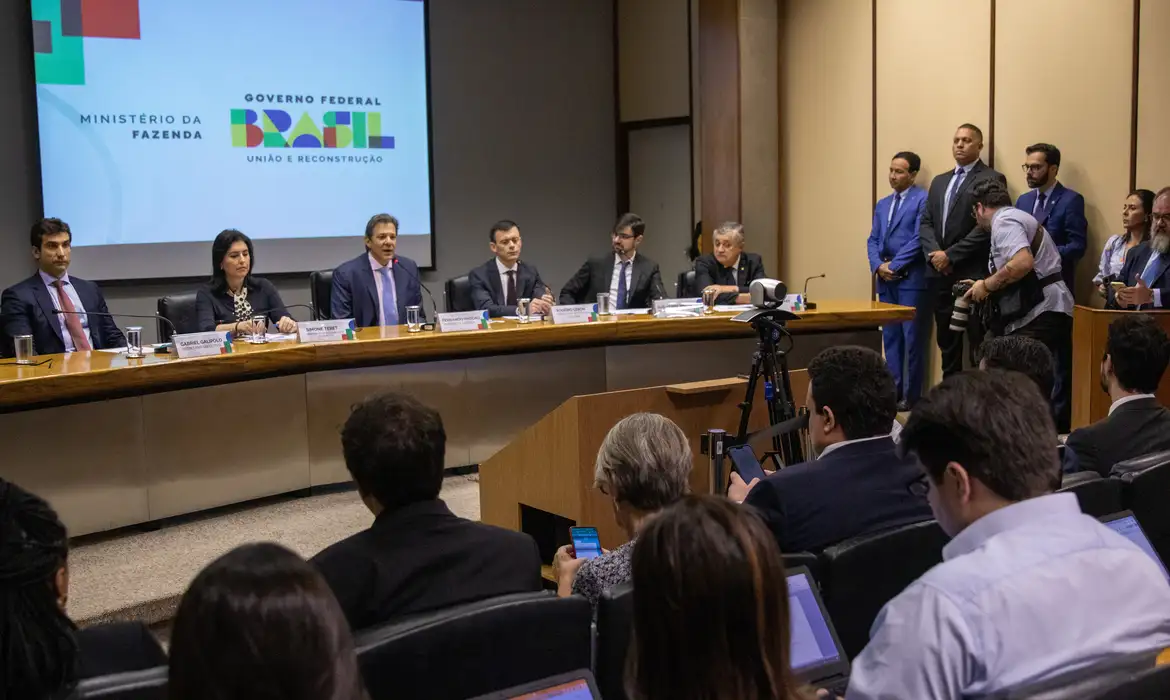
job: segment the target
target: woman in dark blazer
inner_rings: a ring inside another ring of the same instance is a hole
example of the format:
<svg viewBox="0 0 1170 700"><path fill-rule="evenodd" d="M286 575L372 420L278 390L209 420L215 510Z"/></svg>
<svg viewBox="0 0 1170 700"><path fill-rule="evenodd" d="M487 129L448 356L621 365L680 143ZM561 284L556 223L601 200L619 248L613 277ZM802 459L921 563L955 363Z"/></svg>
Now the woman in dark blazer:
<svg viewBox="0 0 1170 700"><path fill-rule="evenodd" d="M296 323L289 315L275 287L269 281L251 275L255 259L252 241L246 234L234 229L228 229L221 232L213 242L212 253L213 276L209 283L197 292L196 310L200 331L229 331L241 336L252 333L252 319L254 315L265 315L283 334L296 332Z"/></svg>
<svg viewBox="0 0 1170 700"><path fill-rule="evenodd" d="M745 241L742 224L727 221L713 231L713 253L700 256L695 262L695 289L701 294L704 289L712 289L717 293L716 304L741 304L750 303L749 286L753 280L766 277L762 260L759 255L743 251Z"/></svg>

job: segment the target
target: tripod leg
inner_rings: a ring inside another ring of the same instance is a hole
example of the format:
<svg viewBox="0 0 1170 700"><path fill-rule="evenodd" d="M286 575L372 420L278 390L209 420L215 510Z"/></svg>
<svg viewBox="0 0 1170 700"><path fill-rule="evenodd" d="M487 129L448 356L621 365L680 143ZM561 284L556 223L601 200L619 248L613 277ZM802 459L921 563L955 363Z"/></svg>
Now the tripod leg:
<svg viewBox="0 0 1170 700"><path fill-rule="evenodd" d="M749 376L744 401L739 404L741 411L740 422L735 440L736 444L743 444L748 434L749 423L754 401L754 397L761 371L763 358L761 352L757 351L753 356L753 362Z"/></svg>

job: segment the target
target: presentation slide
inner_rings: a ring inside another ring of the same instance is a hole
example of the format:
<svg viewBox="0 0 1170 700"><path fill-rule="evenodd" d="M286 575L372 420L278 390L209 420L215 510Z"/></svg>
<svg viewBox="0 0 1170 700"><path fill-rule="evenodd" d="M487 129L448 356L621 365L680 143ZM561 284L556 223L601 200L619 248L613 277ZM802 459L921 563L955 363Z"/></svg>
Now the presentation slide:
<svg viewBox="0 0 1170 700"><path fill-rule="evenodd" d="M365 222L375 213L390 212L401 221L399 252L425 266L431 266L432 206L424 0L277 0L174 2L139 0L32 0L44 215L63 218L73 229L74 263L78 275L99 280L211 275L210 242L221 229L237 228L256 240L258 273L300 272L331 267L361 252Z"/></svg>

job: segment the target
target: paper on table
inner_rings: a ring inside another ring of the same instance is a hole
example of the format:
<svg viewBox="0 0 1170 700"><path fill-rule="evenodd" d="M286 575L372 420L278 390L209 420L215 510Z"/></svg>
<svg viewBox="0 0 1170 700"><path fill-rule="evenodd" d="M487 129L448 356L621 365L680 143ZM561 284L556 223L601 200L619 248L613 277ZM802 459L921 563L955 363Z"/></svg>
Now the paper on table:
<svg viewBox="0 0 1170 700"><path fill-rule="evenodd" d="M518 321L520 317L513 315L511 316L507 316L496 318L491 319L492 322L496 322L498 320L509 320ZM537 322L543 320L543 315L539 314L534 314L529 317L532 322Z"/></svg>
<svg viewBox="0 0 1170 700"><path fill-rule="evenodd" d="M298 337L296 333L282 334L284 333L269 333L265 336L269 342L276 342L295 341Z"/></svg>
<svg viewBox="0 0 1170 700"><path fill-rule="evenodd" d="M612 312L616 315L632 315L647 314L651 313L651 309L647 308L627 308L625 309L616 309Z"/></svg>
<svg viewBox="0 0 1170 700"><path fill-rule="evenodd" d="M123 346L118 348L107 348L99 349L98 352L101 352L113 354L125 354L129 348ZM144 346L144 348L155 349L163 344L149 344Z"/></svg>
<svg viewBox="0 0 1170 700"><path fill-rule="evenodd" d="M719 305L718 304L714 306L714 310L718 312L737 312L755 309L753 304L741 304Z"/></svg>

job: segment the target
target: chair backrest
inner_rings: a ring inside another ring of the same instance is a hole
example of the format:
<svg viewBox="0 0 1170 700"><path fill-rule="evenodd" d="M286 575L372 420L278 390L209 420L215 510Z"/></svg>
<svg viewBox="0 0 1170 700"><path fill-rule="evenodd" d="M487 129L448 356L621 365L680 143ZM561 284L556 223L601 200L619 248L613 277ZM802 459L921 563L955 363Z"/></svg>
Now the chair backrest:
<svg viewBox="0 0 1170 700"><path fill-rule="evenodd" d="M633 582L626 582L604 591L598 602L597 620L596 677L601 695L605 700L625 700L624 676L633 623Z"/></svg>
<svg viewBox="0 0 1170 700"><path fill-rule="evenodd" d="M693 297L698 295L695 285L696 274L694 269L690 269L679 273L677 280L677 289L676 296L679 298L686 298Z"/></svg>
<svg viewBox="0 0 1170 700"><path fill-rule="evenodd" d="M365 631L357 635L358 659L371 700L404 699L462 700L592 665L591 604L579 595L561 599L549 593L526 593L499 597L416 616Z"/></svg>
<svg viewBox="0 0 1170 700"><path fill-rule="evenodd" d="M1170 451L1164 451L1121 462L1113 466L1111 474L1122 481L1122 508L1132 511L1148 536L1153 547L1163 561L1170 561L1170 509L1166 506L1170 498Z"/></svg>
<svg viewBox="0 0 1170 700"><path fill-rule="evenodd" d="M167 700L167 667L163 666L151 669L114 674L87 679L80 682L75 692L71 697L81 699L100 698L108 700Z"/></svg>
<svg viewBox="0 0 1170 700"><path fill-rule="evenodd" d="M1155 665L1156 651L1146 651L1112 658L1051 677L1039 683L1028 686L1014 688L994 695L999 700L1063 700L1107 697L1116 699L1168 697L1165 693L1157 693L1141 695L1111 695L1114 690L1127 686L1136 677L1144 677ZM1151 686L1165 689L1170 686Z"/></svg>
<svg viewBox="0 0 1170 700"><path fill-rule="evenodd" d="M472 300L470 280L469 276L465 275L449 279L445 282L445 304L447 312L471 311L475 308Z"/></svg>
<svg viewBox="0 0 1170 700"><path fill-rule="evenodd" d="M165 296L157 300L157 313L171 322L174 326L175 332L179 334L193 333L199 331L198 319L196 307L197 292L190 292ZM171 329L164 321L158 321L158 334L160 342L169 342L171 338Z"/></svg>
<svg viewBox="0 0 1170 700"><path fill-rule="evenodd" d="M802 566L808 568L815 583L820 581L821 558L817 554L810 552L797 552L795 553L786 553L782 555L783 563L786 571L790 573L793 568Z"/></svg>
<svg viewBox="0 0 1170 700"><path fill-rule="evenodd" d="M1170 698L1170 666L1162 666L1154 669L1147 670L1101 694L1093 696L1093 700L1148 700L1152 698Z"/></svg>
<svg viewBox="0 0 1170 700"><path fill-rule="evenodd" d="M327 320L331 318L331 303L333 270L323 270L311 272L309 277L311 300L315 320Z"/></svg>
<svg viewBox="0 0 1170 700"><path fill-rule="evenodd" d="M883 606L934 565L942 562L942 548L949 539L935 521L926 521L853 538L827 548L822 554L820 581L823 599L848 656L853 659L868 642L870 628Z"/></svg>
<svg viewBox="0 0 1170 700"><path fill-rule="evenodd" d="M1113 514L1122 510L1122 483L1116 479L1103 479L1095 472L1078 472L1064 475L1061 488L1057 491L1076 494L1082 512L1098 518Z"/></svg>

